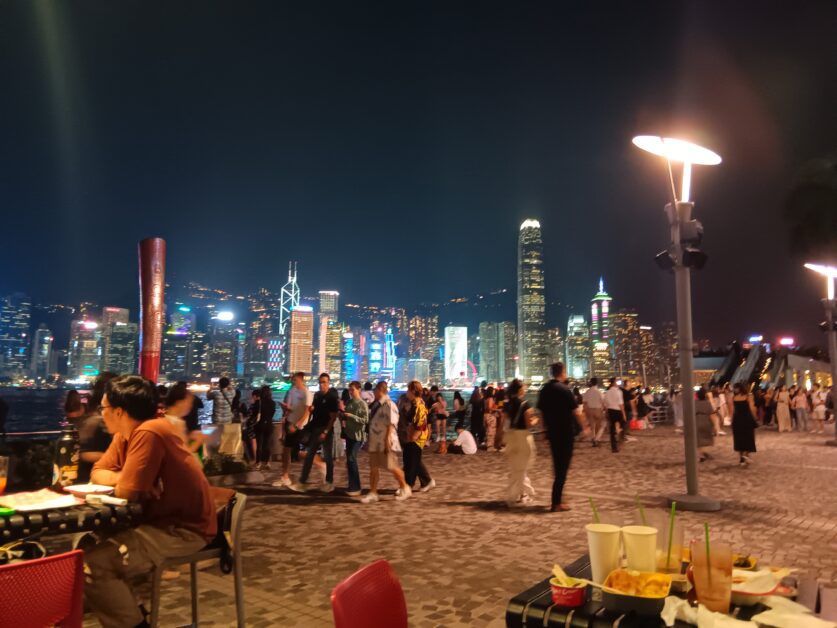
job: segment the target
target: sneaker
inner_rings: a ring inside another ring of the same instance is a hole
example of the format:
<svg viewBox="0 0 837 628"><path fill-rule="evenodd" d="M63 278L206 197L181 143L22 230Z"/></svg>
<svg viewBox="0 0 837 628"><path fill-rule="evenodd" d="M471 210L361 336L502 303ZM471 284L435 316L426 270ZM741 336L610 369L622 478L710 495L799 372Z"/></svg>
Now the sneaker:
<svg viewBox="0 0 837 628"><path fill-rule="evenodd" d="M321 486L320 490L324 493L329 493L333 492L335 486L331 483L324 482Z"/></svg>
<svg viewBox="0 0 837 628"><path fill-rule="evenodd" d="M719 430L717 434L720 435L727 435L727 433L721 430Z"/></svg>
<svg viewBox="0 0 837 628"><path fill-rule="evenodd" d="M361 491L359 490L355 490L353 491L348 491L347 490L346 495L352 497L356 497L361 495Z"/></svg>
<svg viewBox="0 0 837 628"><path fill-rule="evenodd" d="M379 501L379 495L375 492L370 492L361 498L360 502L366 504L373 503Z"/></svg>
<svg viewBox="0 0 837 628"><path fill-rule="evenodd" d="M304 483L293 483L287 486L289 489L295 492L304 493L308 491L308 485Z"/></svg>
<svg viewBox="0 0 837 628"><path fill-rule="evenodd" d="M429 492L431 490L436 487L436 484L434 479L430 479L432 480L426 485L420 488L419 491L423 493Z"/></svg>
<svg viewBox="0 0 837 628"><path fill-rule="evenodd" d="M400 489L396 495L395 500L398 501L403 501L411 497L413 491L408 487L403 488L405 489Z"/></svg>
<svg viewBox="0 0 837 628"><path fill-rule="evenodd" d="M535 501L532 497L528 495L524 495L521 499L519 503L524 506L532 505Z"/></svg>
<svg viewBox="0 0 837 628"><path fill-rule="evenodd" d="M628 436L626 436L624 440L627 442L634 442L638 439L636 437Z"/></svg>
<svg viewBox="0 0 837 628"><path fill-rule="evenodd" d="M290 478L285 477L275 481L270 484L274 487L290 487L292 483L290 479Z"/></svg>

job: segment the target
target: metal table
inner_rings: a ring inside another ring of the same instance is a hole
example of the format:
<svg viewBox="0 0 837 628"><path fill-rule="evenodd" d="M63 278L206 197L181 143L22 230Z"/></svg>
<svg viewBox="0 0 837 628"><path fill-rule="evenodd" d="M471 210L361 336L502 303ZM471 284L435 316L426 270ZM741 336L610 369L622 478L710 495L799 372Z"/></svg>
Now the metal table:
<svg viewBox="0 0 837 628"><path fill-rule="evenodd" d="M142 520L142 506L137 503L130 503L125 506L99 505L94 506L85 504L69 508L55 509L33 512L23 512L8 516L0 516L0 545L35 536L68 534L86 532L95 532L137 526Z"/></svg>
<svg viewBox="0 0 837 628"><path fill-rule="evenodd" d="M538 627L599 628L666 628L661 618L611 612L604 609L597 592L588 586L588 596L586 604L573 610L553 604L548 577L537 584L512 598L508 604L506 612L506 625L510 628ZM797 582L799 593L796 600L814 610L817 605L818 592L815 582ZM566 573L570 576L591 579L590 557L586 554L565 568ZM737 618L745 620L762 611L766 608L760 604L749 607L733 607ZM675 623L675 628L694 628L690 625L679 621Z"/></svg>

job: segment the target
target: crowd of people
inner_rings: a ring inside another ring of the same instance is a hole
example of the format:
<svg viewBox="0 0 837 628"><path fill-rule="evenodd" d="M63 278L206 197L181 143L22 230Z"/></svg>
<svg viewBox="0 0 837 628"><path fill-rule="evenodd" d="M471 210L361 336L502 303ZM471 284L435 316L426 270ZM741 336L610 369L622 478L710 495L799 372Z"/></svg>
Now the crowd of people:
<svg viewBox="0 0 837 628"><path fill-rule="evenodd" d="M414 491L429 492L437 485L425 454L474 456L480 449L505 453L508 475L503 497L509 508L533 504L536 493L529 476L536 459L535 432L542 431L550 448L554 477L548 510L561 513L571 508L564 500L564 487L576 444L583 440L599 447L607 431L612 452L617 453L631 439L630 430L654 427L650 419L652 399L648 390L625 388L614 377L603 390L595 377L584 391L569 387L563 363L550 366L551 379L539 390L536 401L527 400L527 385L519 379L497 388L484 384L474 388L467 401L457 392L450 407L439 389L413 381L395 402L384 380L376 384L353 382L340 395L325 372L319 375L317 392L309 392L305 373L295 373L286 396L278 405L269 386L253 390L248 405L225 377L205 395L212 406L213 425L203 430L197 418L202 402L182 381L165 388L140 377L101 373L86 400L71 390L66 401L67 420L78 426L81 444L79 481L113 485L117 497L143 501L147 510L144 524L86 547L86 600L104 625L145 625L145 611L136 604L129 581L164 558L197 551L216 536L216 496L206 480L202 463L207 449L243 454L253 468L270 471L272 458L281 451L281 473L272 485L305 494L315 488L310 475L315 466L321 476L319 492L334 492L334 462L345 455L347 483L345 494L366 505L380 501L381 476L391 475L396 485L394 501L410 500ZM698 388L695 395L697 438L701 462L709 458L715 441L729 425L740 466L748 466L756 449L755 428L777 422L780 431L822 432L824 422L834 419L831 392L818 386L751 390L739 382L731 387ZM365 448L368 453L368 491L364 494L358 453ZM671 397L677 429L682 429L682 395L674 392ZM301 461L295 482L291 477L292 462ZM448 424L453 426L456 438L448 438Z"/></svg>

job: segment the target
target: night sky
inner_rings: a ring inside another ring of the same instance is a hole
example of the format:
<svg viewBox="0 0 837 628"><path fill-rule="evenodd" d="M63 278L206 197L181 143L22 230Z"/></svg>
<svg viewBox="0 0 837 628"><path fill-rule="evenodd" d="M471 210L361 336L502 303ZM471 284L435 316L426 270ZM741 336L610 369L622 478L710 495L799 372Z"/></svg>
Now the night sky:
<svg viewBox="0 0 837 628"><path fill-rule="evenodd" d="M652 324L673 317L673 279L655 267L653 257L669 240L662 207L667 197L664 164L630 145L635 133L685 136L722 154L722 165L695 169L693 189L697 217L704 222L709 265L694 277L695 335L720 343L755 332L820 341L822 282L789 257L781 206L802 163L837 150L837 4L833 2L642 2L464 3L41 1L0 2L0 186L3 232L0 292L23 289L40 302L95 300L136 308L136 241L158 235L169 241L168 280L195 281L242 293L262 286L278 290L286 278L287 260L297 258L303 295L336 288L347 302L405 306L516 285L516 233L523 218L539 218L544 232L548 299L574 304L585 314L601 274L616 306L635 307Z"/></svg>

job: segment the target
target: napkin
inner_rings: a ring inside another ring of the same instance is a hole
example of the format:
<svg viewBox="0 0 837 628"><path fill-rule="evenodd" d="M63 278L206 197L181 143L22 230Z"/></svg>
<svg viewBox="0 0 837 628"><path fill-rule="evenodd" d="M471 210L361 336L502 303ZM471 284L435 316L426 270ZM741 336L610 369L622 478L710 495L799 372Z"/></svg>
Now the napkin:
<svg viewBox="0 0 837 628"><path fill-rule="evenodd" d="M763 595L772 592L783 578L791 572L785 569L781 570L773 571L769 569L764 569L754 572L743 570L733 569L733 592L759 595Z"/></svg>
<svg viewBox="0 0 837 628"><path fill-rule="evenodd" d="M779 611L800 614L811 614L813 611L807 607L786 597L774 595L772 596L767 596L762 599L761 603L769 608Z"/></svg>
<svg viewBox="0 0 837 628"><path fill-rule="evenodd" d="M771 609L755 616L751 619L759 624L776 628L835 628L837 625L833 622L823 620L808 614L799 613L775 609Z"/></svg>
<svg viewBox="0 0 837 628"><path fill-rule="evenodd" d="M673 626L676 619L702 628L758 628L756 624L750 621L744 621L733 618L727 615L710 611L700 604L695 610L685 599L670 596L665 599L664 607L661 613L661 617L667 626Z"/></svg>

